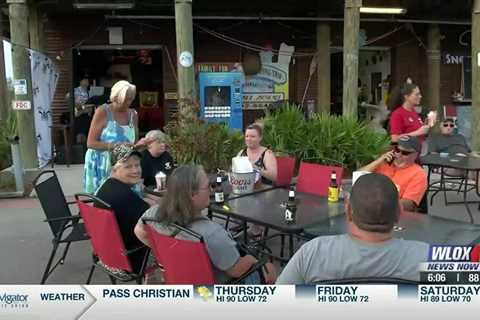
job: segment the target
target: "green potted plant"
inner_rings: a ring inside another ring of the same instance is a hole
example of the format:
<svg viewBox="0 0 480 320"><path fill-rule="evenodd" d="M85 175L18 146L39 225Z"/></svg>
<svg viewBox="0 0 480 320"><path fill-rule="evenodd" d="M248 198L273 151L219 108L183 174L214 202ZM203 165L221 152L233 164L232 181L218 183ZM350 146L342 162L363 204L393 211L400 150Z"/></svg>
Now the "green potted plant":
<svg viewBox="0 0 480 320"><path fill-rule="evenodd" d="M264 143L274 150L294 156L299 160L320 164L342 166L347 172L346 177L359 167L373 160L386 150L389 144L389 138L386 134L377 133L364 122L348 117L341 117L324 114L315 114L309 119L305 119L303 112L298 106L288 104L269 114L263 119L264 125Z"/></svg>
<svg viewBox="0 0 480 320"><path fill-rule="evenodd" d="M225 124L208 123L198 118L197 114L198 110L198 105L192 102L183 101L182 112L179 112L175 115L174 120L167 124L165 130L168 135L170 140L169 144L174 158L178 164L194 163L203 165L207 173L217 173L217 170L223 170L228 171L231 165L231 158L234 157L243 146L243 136L241 132L230 130Z"/></svg>
<svg viewBox="0 0 480 320"><path fill-rule="evenodd" d="M0 121L0 190L9 192L13 191L17 188L22 194L24 186L23 182L23 169L20 169L19 164L13 163L12 154L13 147L18 153L18 130L16 114L13 112L9 112L6 118ZM2 171L3 170L12 166L13 172L8 170Z"/></svg>
<svg viewBox="0 0 480 320"><path fill-rule="evenodd" d="M14 112L9 112L5 120L0 121L0 171L8 167L12 164L10 145L15 139L17 135L17 119Z"/></svg>

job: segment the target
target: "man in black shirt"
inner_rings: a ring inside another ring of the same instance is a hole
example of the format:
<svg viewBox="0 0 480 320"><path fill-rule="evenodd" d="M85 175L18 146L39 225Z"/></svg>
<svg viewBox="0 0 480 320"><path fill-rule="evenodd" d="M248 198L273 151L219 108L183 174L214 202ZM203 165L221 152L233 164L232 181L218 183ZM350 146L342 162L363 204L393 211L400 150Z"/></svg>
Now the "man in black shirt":
<svg viewBox="0 0 480 320"><path fill-rule="evenodd" d="M156 186L155 175L161 171L167 175L169 175L172 171L174 162L172 157L166 149L167 145L167 137L161 130L153 130L147 133L146 139L155 140L148 145L148 149L143 152L141 161L142 173L142 177L144 180L144 185L148 187Z"/></svg>

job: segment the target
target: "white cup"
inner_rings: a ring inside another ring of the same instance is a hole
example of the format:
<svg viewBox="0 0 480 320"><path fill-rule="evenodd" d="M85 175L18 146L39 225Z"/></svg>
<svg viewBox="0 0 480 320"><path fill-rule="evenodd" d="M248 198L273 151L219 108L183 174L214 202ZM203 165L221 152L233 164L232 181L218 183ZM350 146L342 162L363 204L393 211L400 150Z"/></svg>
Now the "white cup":
<svg viewBox="0 0 480 320"><path fill-rule="evenodd" d="M159 171L155 176L157 186L157 190L159 190L160 191L165 189L166 187L166 178L167 178L166 174L161 171Z"/></svg>

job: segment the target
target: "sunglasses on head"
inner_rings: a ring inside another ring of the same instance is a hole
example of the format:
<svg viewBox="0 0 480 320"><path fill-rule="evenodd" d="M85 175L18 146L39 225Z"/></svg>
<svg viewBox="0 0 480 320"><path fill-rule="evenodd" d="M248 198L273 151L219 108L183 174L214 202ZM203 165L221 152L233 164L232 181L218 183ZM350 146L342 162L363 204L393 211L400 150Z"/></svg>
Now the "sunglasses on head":
<svg viewBox="0 0 480 320"><path fill-rule="evenodd" d="M453 128L456 126L452 123L445 123L444 122L443 127L448 127Z"/></svg>
<svg viewBox="0 0 480 320"><path fill-rule="evenodd" d="M405 155L409 155L415 152L416 151L408 151L399 149L398 146L395 146L393 150L394 150L395 153L402 153L400 154L407 156Z"/></svg>

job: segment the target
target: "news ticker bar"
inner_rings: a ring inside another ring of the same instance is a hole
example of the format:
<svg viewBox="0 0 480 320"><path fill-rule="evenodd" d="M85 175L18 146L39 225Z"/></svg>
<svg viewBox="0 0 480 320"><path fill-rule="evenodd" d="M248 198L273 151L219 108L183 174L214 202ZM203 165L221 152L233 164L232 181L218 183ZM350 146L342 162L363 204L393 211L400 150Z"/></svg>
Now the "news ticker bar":
<svg viewBox="0 0 480 320"><path fill-rule="evenodd" d="M438 304L461 305L468 309L470 305L477 310L480 303L480 284L475 285L300 285L245 285L185 286L142 286L132 285L102 286L98 285L78 286L0 286L0 317L5 315L9 318L22 317L42 318L37 315L43 315L50 319L82 319L109 318L113 309L116 314L121 313L134 315L140 306L143 314L158 314L159 310L165 313L177 313L180 305L188 306L192 316L199 310L216 313L222 310L235 310L248 304L250 310L272 307L279 312L300 311L307 307L314 309L321 305L335 308L346 305L356 306L365 305L377 306L382 309L387 305L394 307L411 305L426 306Z"/></svg>
<svg viewBox="0 0 480 320"><path fill-rule="evenodd" d="M466 272L444 271L433 271L431 272L420 272L420 283L437 284L452 284L471 285L475 285L480 283L480 272Z"/></svg>

